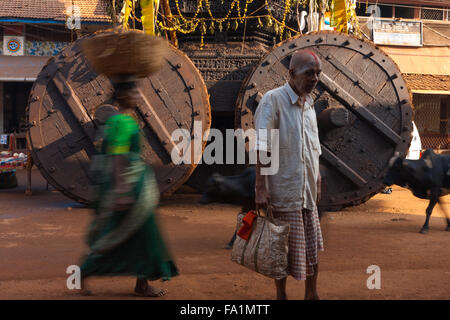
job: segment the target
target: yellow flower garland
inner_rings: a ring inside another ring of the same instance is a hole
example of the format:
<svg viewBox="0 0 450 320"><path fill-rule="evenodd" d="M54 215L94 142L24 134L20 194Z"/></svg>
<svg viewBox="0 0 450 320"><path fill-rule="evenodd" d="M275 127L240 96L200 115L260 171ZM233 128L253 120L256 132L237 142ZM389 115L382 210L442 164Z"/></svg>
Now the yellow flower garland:
<svg viewBox="0 0 450 320"><path fill-rule="evenodd" d="M224 27L222 23L226 23L226 31L232 28L236 31L241 23L245 23L251 19L259 19L257 24L260 28L264 25L261 18L266 20L265 27L272 27L276 34L279 35L280 41L284 38L289 38L293 35L299 34L300 32L290 27L286 23L286 18L296 4L302 5L306 5L310 2L307 0L285 0L282 21L277 20L274 16L269 6L269 1L265 0L264 6L268 14L255 16L251 14L247 15L249 5L255 0L246 0L242 10L240 0L232 0L229 9L225 15L221 17L214 17L211 9L210 0L197 0L197 7L192 17L184 16L180 9L179 0L174 0L177 11L177 15L173 15L172 28L163 24L162 20L165 17L160 13L161 18L157 19L157 25L161 31L175 31L184 34L194 33L200 25L200 47L203 48L204 44L204 37L208 30L212 34L218 29L221 33ZM357 23L356 14L352 12L352 22L356 27L356 34L359 29ZM209 17L198 17L203 8L207 10ZM132 18L138 20L135 16L133 11ZM235 10L235 16L231 15ZM222 6L225 2L222 0Z"/></svg>

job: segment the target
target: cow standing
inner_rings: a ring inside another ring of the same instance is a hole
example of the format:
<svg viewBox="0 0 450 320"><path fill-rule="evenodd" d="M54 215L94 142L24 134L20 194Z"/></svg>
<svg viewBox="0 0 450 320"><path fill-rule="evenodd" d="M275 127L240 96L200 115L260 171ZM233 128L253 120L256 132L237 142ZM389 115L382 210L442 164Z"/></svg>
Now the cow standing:
<svg viewBox="0 0 450 320"><path fill-rule="evenodd" d="M432 149L427 149L423 154L421 159L417 160L408 160L402 158L397 154L389 160L389 170L383 181L388 186L395 184L410 189L415 196L422 199L429 199L430 201L426 211L426 219L424 224L419 233L427 233L429 229L429 220L436 203L441 204L440 198L450 193L450 155L443 155L435 154ZM441 205L447 220L447 226L446 230L450 232L450 220L444 207Z"/></svg>

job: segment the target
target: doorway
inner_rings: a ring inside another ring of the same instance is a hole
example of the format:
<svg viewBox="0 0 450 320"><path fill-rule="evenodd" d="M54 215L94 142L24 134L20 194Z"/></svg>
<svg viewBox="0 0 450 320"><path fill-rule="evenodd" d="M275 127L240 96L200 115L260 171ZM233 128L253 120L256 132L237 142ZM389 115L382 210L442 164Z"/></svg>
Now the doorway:
<svg viewBox="0 0 450 320"><path fill-rule="evenodd" d="M4 82L3 93L3 133L22 133L26 131L26 109L28 102L28 100L33 83L31 82Z"/></svg>

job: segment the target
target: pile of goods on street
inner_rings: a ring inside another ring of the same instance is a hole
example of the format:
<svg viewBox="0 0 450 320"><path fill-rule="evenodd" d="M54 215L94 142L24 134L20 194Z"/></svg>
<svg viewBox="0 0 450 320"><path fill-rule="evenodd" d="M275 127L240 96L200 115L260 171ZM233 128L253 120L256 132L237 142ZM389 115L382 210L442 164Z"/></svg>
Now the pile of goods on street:
<svg viewBox="0 0 450 320"><path fill-rule="evenodd" d="M2 151L0 154L0 174L5 173L11 172L15 172L17 167L26 167L27 160L27 156L23 153L13 153L9 151Z"/></svg>
<svg viewBox="0 0 450 320"><path fill-rule="evenodd" d="M18 184L16 174L16 169L22 167L26 167L27 161L27 156L23 153L15 153L8 151L2 151L0 154L0 189L11 188L17 187Z"/></svg>

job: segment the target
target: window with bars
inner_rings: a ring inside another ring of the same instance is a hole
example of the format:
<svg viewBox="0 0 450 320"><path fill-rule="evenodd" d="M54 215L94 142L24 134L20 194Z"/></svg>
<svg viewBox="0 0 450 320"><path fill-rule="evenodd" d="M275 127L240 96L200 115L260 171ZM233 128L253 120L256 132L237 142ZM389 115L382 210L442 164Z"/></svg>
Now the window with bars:
<svg viewBox="0 0 450 320"><path fill-rule="evenodd" d="M450 149L450 95L439 95L413 94L413 103L415 111L414 119L420 135L423 149L431 148L434 149Z"/></svg>
<svg viewBox="0 0 450 320"><path fill-rule="evenodd" d="M443 8L439 9L438 8L434 9L426 8L422 8L421 13L421 19L430 20L443 20L444 14L444 12Z"/></svg>

